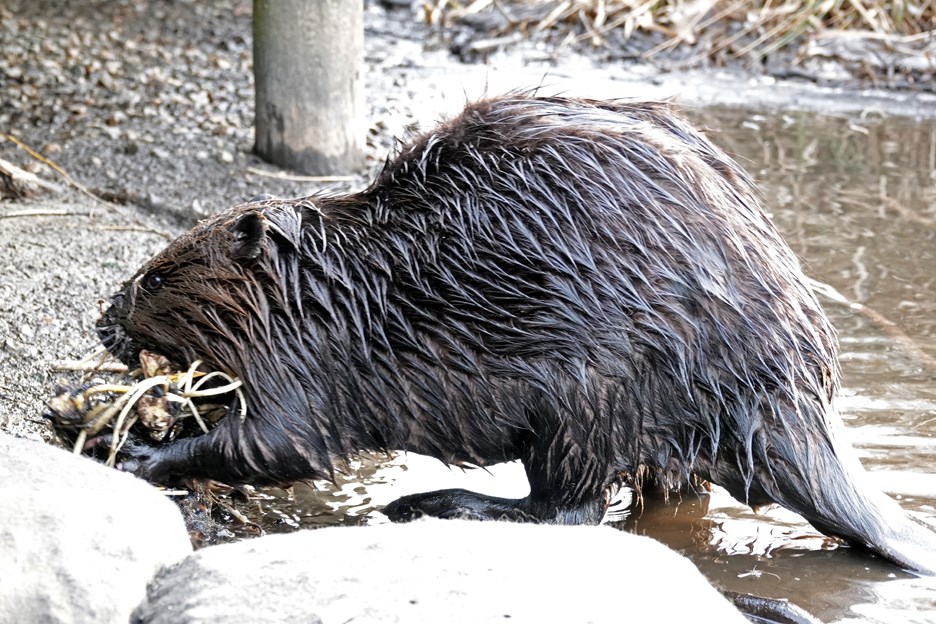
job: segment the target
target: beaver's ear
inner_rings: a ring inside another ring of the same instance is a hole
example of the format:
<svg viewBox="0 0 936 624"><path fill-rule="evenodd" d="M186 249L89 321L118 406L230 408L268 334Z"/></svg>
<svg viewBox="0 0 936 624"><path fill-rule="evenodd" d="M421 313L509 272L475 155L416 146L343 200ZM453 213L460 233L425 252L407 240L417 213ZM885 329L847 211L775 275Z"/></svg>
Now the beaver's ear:
<svg viewBox="0 0 936 624"><path fill-rule="evenodd" d="M242 260L254 259L261 253L263 242L266 236L267 225L265 219L257 212L248 212L237 219L230 227L234 240L232 255L235 259Z"/></svg>

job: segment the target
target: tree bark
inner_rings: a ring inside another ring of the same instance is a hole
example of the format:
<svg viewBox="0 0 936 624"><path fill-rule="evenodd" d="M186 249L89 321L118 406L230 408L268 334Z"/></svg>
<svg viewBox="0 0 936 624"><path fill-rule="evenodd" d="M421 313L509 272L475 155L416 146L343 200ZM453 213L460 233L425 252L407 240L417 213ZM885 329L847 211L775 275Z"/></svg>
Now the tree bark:
<svg viewBox="0 0 936 624"><path fill-rule="evenodd" d="M256 103L255 152L264 159L280 166L311 175L347 174L361 166L365 131L363 119L363 0L253 0L253 44Z"/></svg>

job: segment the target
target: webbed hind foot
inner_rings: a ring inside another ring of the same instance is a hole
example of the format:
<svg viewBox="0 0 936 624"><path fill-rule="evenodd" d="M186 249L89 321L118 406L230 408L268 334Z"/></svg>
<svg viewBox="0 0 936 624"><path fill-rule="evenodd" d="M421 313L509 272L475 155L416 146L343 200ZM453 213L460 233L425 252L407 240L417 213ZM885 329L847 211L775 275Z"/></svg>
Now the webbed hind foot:
<svg viewBox="0 0 936 624"><path fill-rule="evenodd" d="M539 520L520 508L524 499L509 499L487 496L462 489L447 489L404 496L390 503L383 509L383 513L393 522L407 522L423 516L430 516L445 519L457 518L479 520L503 520L535 522Z"/></svg>
<svg viewBox="0 0 936 624"><path fill-rule="evenodd" d="M404 496L390 503L383 509L383 513L393 522L407 522L423 516L430 516L445 519L456 518L478 520L503 520L521 522L565 524L599 524L607 506L606 500L597 500L579 507L567 508L528 497L520 499L510 499L488 496L462 489L447 489Z"/></svg>

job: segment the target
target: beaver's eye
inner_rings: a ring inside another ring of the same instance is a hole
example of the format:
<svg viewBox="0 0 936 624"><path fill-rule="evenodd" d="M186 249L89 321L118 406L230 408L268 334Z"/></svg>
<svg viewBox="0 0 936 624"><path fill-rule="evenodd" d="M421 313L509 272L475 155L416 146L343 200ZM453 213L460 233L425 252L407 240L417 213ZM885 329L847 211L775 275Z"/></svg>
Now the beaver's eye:
<svg viewBox="0 0 936 624"><path fill-rule="evenodd" d="M163 276L157 273L150 273L143 278L142 287L146 290L151 292L159 289L164 284L164 280Z"/></svg>

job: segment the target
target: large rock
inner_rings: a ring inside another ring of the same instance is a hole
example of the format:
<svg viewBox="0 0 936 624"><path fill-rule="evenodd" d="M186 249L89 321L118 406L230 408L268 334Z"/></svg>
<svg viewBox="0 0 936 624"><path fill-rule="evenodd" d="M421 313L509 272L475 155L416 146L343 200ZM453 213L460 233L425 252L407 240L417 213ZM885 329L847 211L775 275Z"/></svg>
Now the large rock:
<svg viewBox="0 0 936 624"><path fill-rule="evenodd" d="M271 536L202 550L159 575L133 620L141 624L255 622L393 623L566 622L620 623L640 620L721 624L746 621L686 559L653 540L603 527L568 527L460 521L423 520L406 525L332 528Z"/></svg>
<svg viewBox="0 0 936 624"><path fill-rule="evenodd" d="M0 622L87 623L127 622L131 613L145 595L147 583L161 567L176 562L192 551L188 535L177 507L146 482L42 443L0 434Z"/></svg>

